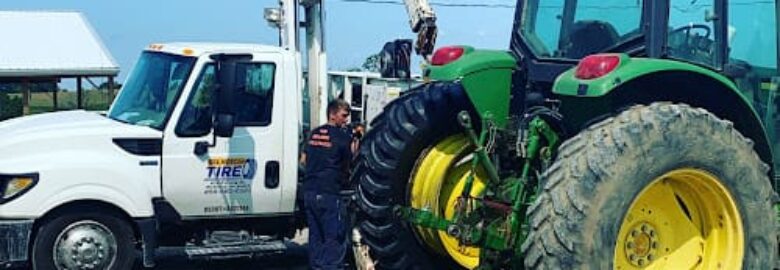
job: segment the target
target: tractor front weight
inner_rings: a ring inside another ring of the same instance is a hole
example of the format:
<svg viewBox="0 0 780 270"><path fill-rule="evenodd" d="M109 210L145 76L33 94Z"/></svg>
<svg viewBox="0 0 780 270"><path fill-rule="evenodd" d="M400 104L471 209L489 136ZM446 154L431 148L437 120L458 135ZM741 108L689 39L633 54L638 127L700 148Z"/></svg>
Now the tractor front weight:
<svg viewBox="0 0 780 270"><path fill-rule="evenodd" d="M458 114L458 121L463 128L468 141L473 147L470 171L465 179L464 188L458 196L454 215L448 220L443 214L431 209L417 209L400 205L395 207L396 215L411 224L424 228L442 231L457 239L460 245L480 248L480 260L478 269L497 269L509 262L516 265L515 259L520 257L520 244L525 240L528 231L526 211L538 193L540 164L549 164L561 138L545 120L538 116L530 116L522 121L519 129L512 132L496 128L490 116L482 118L482 127L478 136L473 127L471 117L464 111ZM512 135L517 139L511 142L505 141L508 147L514 147L516 151L513 155L515 170L501 171L495 158L495 142L496 132ZM476 197L473 192L475 179L479 170L487 174L486 188Z"/></svg>

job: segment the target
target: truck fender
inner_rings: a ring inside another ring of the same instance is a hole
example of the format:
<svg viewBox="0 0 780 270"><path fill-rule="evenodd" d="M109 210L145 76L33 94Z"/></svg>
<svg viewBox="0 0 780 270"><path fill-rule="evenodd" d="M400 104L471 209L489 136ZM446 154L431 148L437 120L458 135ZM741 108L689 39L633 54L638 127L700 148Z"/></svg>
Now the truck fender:
<svg viewBox="0 0 780 270"><path fill-rule="evenodd" d="M46 199L38 206L37 213L46 213L60 206L71 202L85 200L92 200L101 201L116 206L131 217L149 217L153 215L152 205L150 200L141 208L126 195L120 191L108 186L103 186L92 184L81 185L73 186Z"/></svg>

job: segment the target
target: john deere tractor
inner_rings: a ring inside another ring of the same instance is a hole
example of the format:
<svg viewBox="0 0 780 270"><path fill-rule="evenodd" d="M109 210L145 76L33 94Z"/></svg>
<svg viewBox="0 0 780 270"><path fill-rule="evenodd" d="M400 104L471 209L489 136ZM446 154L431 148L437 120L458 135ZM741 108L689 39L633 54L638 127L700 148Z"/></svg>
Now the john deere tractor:
<svg viewBox="0 0 780 270"><path fill-rule="evenodd" d="M776 196L777 138L780 103L778 96L777 1L737 0L518 0L509 51L480 50L467 46L443 47L436 51L424 73L432 81L406 93L384 108L364 140L352 179L357 189L359 210L358 227L374 258L382 269L448 269L452 268L513 269L773 269L778 256Z"/></svg>

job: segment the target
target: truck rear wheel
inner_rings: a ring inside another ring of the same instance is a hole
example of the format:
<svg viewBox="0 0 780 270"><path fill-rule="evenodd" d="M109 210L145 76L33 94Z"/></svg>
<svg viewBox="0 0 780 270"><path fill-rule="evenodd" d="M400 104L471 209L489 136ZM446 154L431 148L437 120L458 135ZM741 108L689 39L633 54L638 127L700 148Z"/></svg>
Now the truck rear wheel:
<svg viewBox="0 0 780 270"><path fill-rule="evenodd" d="M48 220L39 227L32 249L32 264L34 269L99 269L122 270L131 269L135 260L134 237L132 228L120 217L98 209L85 209L85 211L64 213Z"/></svg>
<svg viewBox="0 0 780 270"><path fill-rule="evenodd" d="M561 146L557 161L543 176L543 190L529 210L531 231L523 246L525 267L529 269L771 269L777 253L777 240L775 236L775 213L772 206L773 189L768 178L769 167L761 161L753 149L753 143L744 137L728 122L720 119L705 110L667 103L655 103L648 106L635 106L617 116L593 125Z"/></svg>
<svg viewBox="0 0 780 270"><path fill-rule="evenodd" d="M457 113L463 110L473 111L472 106L460 85L453 83L432 83L411 91L389 104L372 124L371 129L364 139L351 181L357 184L359 210L358 225L365 242L370 248L372 258L378 261L378 267L382 269L428 269L457 267L455 262L464 267L476 266L478 259L478 249L461 247L444 233L411 226L396 217L392 210L394 205L403 205L421 209L426 208L441 216L453 216L447 209L453 208L454 196L468 172L460 161L469 153L470 146L464 136L458 135L462 130L456 119ZM443 259L451 265L433 267L431 261Z"/></svg>

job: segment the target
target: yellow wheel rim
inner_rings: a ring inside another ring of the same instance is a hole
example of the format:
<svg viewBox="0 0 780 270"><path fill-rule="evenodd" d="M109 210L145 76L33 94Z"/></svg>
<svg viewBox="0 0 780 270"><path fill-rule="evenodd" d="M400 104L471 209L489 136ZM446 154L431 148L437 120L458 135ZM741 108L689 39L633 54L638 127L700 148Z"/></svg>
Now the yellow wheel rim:
<svg viewBox="0 0 780 270"><path fill-rule="evenodd" d="M728 191L714 175L698 169L686 168L672 171L654 180L635 198L622 222L616 242L614 264L616 269L741 269L744 246L742 222L734 200Z"/></svg>
<svg viewBox="0 0 780 270"><path fill-rule="evenodd" d="M449 220L454 216L456 200L463 189L467 178L470 173L471 163L468 156L473 148L464 135L455 135L444 139L431 148L421 156L413 172L409 199L411 207L419 209L427 209ZM421 240L432 249L444 255L448 254L455 261L462 266L471 269L475 268L479 262L479 249L471 246L461 246L456 239L441 231L416 227L416 232ZM483 172L478 171L471 194L477 196L486 188L482 179L486 179Z"/></svg>

